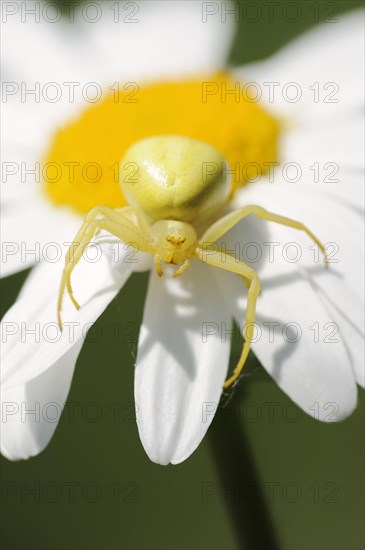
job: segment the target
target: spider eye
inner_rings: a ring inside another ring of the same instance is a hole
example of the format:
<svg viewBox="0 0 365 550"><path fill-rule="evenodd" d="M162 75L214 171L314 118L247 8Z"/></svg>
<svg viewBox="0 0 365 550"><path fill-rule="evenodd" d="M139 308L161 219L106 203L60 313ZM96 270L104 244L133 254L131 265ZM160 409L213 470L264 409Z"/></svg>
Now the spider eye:
<svg viewBox="0 0 365 550"><path fill-rule="evenodd" d="M186 237L181 236L167 235L165 237L166 241L173 245L178 246L182 244L186 241Z"/></svg>

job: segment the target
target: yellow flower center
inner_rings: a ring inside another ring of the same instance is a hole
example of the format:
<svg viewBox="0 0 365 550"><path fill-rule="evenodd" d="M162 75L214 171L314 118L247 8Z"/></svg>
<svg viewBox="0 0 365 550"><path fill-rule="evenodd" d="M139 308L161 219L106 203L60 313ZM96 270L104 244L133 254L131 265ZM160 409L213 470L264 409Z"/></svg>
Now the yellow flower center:
<svg viewBox="0 0 365 550"><path fill-rule="evenodd" d="M280 127L277 120L267 113L249 94L249 87L239 86L226 72L204 79L195 79L149 84L142 87L132 84L116 86L106 97L83 112L79 118L58 131L46 157L43 171L45 188L48 195L55 203L70 206L83 214L98 204L115 208L126 204L119 181L119 163L128 147L146 137L167 134L181 135L207 142L223 153L230 165L232 172L233 192L240 186L268 172L269 165L277 160L277 146Z"/></svg>

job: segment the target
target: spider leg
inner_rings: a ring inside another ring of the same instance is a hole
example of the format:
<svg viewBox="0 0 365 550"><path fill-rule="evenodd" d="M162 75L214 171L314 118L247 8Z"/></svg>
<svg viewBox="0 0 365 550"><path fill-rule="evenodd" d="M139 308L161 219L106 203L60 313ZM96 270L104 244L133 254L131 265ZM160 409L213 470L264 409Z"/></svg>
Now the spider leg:
<svg viewBox="0 0 365 550"><path fill-rule="evenodd" d="M155 254L154 257L154 263L156 271L159 277L162 277L163 275L162 263L161 258L159 254Z"/></svg>
<svg viewBox="0 0 365 550"><path fill-rule="evenodd" d="M244 333L245 340L242 350L241 355L232 375L224 384L225 390L234 383L240 375L245 363L250 349L251 343L254 333L254 326L256 314L256 303L260 290L260 279L254 270L242 262L227 254L222 251L209 251L208 255L201 246L198 246L195 253L196 257L202 261L216 267L230 271L249 280L247 304Z"/></svg>
<svg viewBox="0 0 365 550"><path fill-rule="evenodd" d="M186 269L190 266L190 262L191 263L189 259L186 259L178 269L174 272L173 276L174 278L179 276L186 271Z"/></svg>
<svg viewBox="0 0 365 550"><path fill-rule="evenodd" d="M104 229L116 236L125 242L130 243L139 250L146 251L150 251L150 245L148 239L149 233L142 231L140 226L136 225L127 217L123 215L123 209L116 211L107 207L99 206L92 209L86 216L84 221L73 242L70 246L65 259L65 267L62 276L58 298L57 311L58 323L62 331L61 311L64 292L66 288L72 302L77 309L80 307L73 295L70 278L73 270L81 258L85 248L91 241L95 235Z"/></svg>
<svg viewBox="0 0 365 550"><path fill-rule="evenodd" d="M315 242L323 253L325 266L328 267L328 258L324 247L320 240L302 223L291 219L268 211L260 206L252 205L248 205L240 209L229 213L210 226L200 239L201 242L214 242L225 234L243 218L251 214L259 218L303 231L309 236L311 240Z"/></svg>

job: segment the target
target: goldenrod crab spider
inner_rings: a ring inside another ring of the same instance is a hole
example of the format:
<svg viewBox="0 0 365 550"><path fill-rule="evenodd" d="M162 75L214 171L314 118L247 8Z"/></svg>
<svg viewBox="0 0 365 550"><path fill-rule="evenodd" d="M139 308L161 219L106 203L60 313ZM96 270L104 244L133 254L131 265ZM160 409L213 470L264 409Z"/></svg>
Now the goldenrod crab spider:
<svg viewBox="0 0 365 550"><path fill-rule="evenodd" d="M251 214L260 218L304 231L319 247L323 253L327 264L327 256L322 244L306 226L299 222L270 212L256 205L249 205L225 215L216 221L201 235L197 236L198 226L209 221L227 202L230 192L230 183L227 174L227 166L221 153L206 143L179 136L160 136L145 139L129 147L121 163L122 187L129 206L113 209L103 206L97 206L88 213L66 256L65 265L60 287L58 303L58 323L62 330L62 324L60 312L65 287L76 309L80 307L73 295L70 279L71 273L81 257L84 249L98 232L105 230L141 251L151 253L154 257L154 265L159 276L163 275L162 263L181 266L174 272L175 277L181 275L189 266L191 259L196 258L208 264L237 274L247 281L248 293L244 335L245 339L240 358L232 375L223 385L226 389L239 377L248 355L253 335L257 300L260 290L260 279L252 268L216 247L212 252L211 246L243 218ZM204 167L212 164L218 169L204 171Z"/></svg>

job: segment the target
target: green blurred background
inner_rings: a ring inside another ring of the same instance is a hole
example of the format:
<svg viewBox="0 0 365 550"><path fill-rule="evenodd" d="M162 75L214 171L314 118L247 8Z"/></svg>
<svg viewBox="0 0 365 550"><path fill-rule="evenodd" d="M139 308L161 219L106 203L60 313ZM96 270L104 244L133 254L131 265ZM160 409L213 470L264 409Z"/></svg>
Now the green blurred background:
<svg viewBox="0 0 365 550"><path fill-rule="evenodd" d="M141 446L133 413L133 365L136 349L135 334L129 341L114 343L115 323L140 323L147 283L147 274L134 275L100 320L103 333L98 342L92 342L92 334L82 349L69 398L69 405L50 444L42 454L26 462L12 463L1 457L2 497L2 548L11 550L214 549L356 550L364 548L364 394L360 390L358 410L343 423L324 425L299 412L251 356L247 376L229 405L217 415L205 440L189 460L178 466L161 467L150 462ZM230 62L237 65L267 56L291 39L316 23L315 13L322 21L327 15L361 6L362 2L355 1L327 2L297 1L303 16L294 24L279 16L270 24L266 9L256 23L240 20ZM14 300L27 274L23 273L6 279L2 285L2 315ZM232 351L232 364L239 350L238 341ZM290 2L278 2L278 13Z"/></svg>

